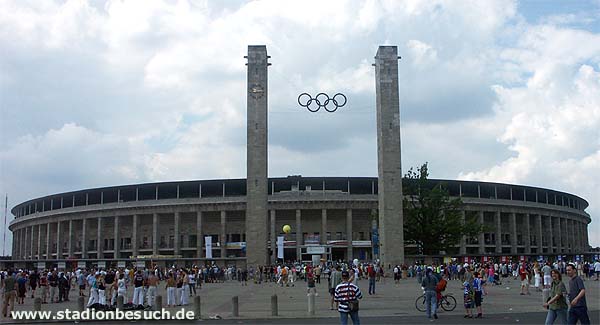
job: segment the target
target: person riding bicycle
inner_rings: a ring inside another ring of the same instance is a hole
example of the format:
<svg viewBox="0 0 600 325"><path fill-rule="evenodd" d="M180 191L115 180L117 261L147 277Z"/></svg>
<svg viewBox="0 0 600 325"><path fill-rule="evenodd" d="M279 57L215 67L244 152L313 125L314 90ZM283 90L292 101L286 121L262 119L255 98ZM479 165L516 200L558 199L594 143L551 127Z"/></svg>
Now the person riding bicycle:
<svg viewBox="0 0 600 325"><path fill-rule="evenodd" d="M442 296L442 292L445 291L447 284L447 276L448 275L444 274L443 275L436 285L436 294L438 305L439 307Z"/></svg>

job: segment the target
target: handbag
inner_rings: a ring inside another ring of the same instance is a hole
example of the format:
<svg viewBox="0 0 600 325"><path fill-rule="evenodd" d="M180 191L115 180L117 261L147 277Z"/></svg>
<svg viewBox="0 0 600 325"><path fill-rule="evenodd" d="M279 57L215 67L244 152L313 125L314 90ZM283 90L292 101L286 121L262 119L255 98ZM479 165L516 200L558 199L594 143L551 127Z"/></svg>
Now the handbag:
<svg viewBox="0 0 600 325"><path fill-rule="evenodd" d="M355 299L356 300L351 300L347 301L347 302L350 312L358 312L359 310L359 301ZM347 286L349 289L350 285L350 284L348 284ZM355 298L354 295L353 296L352 294L353 298Z"/></svg>
<svg viewBox="0 0 600 325"><path fill-rule="evenodd" d="M351 301L347 301L350 312L355 312L359 311L359 302L358 300L355 300Z"/></svg>

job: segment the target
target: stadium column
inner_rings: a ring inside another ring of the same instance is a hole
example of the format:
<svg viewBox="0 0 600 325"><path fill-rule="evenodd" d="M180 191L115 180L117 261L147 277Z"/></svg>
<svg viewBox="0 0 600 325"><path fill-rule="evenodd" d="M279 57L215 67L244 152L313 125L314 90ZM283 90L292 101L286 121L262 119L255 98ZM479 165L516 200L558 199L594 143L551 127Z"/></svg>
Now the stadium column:
<svg viewBox="0 0 600 325"><path fill-rule="evenodd" d="M42 232L41 231L42 225L40 224L38 224L38 229L37 246L37 257L38 259L42 259L41 242L41 236Z"/></svg>
<svg viewBox="0 0 600 325"><path fill-rule="evenodd" d="M576 240L575 225L575 221L571 219L570 222L569 230L570 230L571 245L572 249L572 253L576 253L576 248L575 244Z"/></svg>
<svg viewBox="0 0 600 325"><path fill-rule="evenodd" d="M545 227L547 237L548 249L548 254L552 254L553 252L553 233L552 216L550 215L549 214L546 218L547 223L547 227Z"/></svg>
<svg viewBox="0 0 600 325"><path fill-rule="evenodd" d="M28 245L29 239L29 227L24 227L24 259L28 259L29 253L29 249Z"/></svg>
<svg viewBox="0 0 600 325"><path fill-rule="evenodd" d="M298 261L302 261L302 248L301 248L303 236L302 235L301 209L297 209L296 212L296 258Z"/></svg>
<svg viewBox="0 0 600 325"><path fill-rule="evenodd" d="M511 253L512 255L516 255L518 251L517 248L518 243L517 240L517 229L516 218L516 214L515 212L511 212L509 221L510 227L510 233Z"/></svg>
<svg viewBox="0 0 600 325"><path fill-rule="evenodd" d="M321 218L321 230L320 241L321 245L326 245L327 243L327 209L322 209Z"/></svg>
<svg viewBox="0 0 600 325"><path fill-rule="evenodd" d="M523 231L523 239L525 247L525 254L531 254L531 244L530 223L530 215L526 213L524 214L523 215L523 226L524 224Z"/></svg>
<svg viewBox="0 0 600 325"><path fill-rule="evenodd" d="M347 253L348 259L346 260L352 260L354 259L353 254L353 247L352 242L353 238L352 233L353 235L353 226L352 228L353 218L352 210L353 209L349 208L346 211L346 222L347 244Z"/></svg>
<svg viewBox="0 0 600 325"><path fill-rule="evenodd" d="M56 242L56 259L62 259L62 250L61 239L62 241L61 234L61 222L57 220Z"/></svg>
<svg viewBox="0 0 600 325"><path fill-rule="evenodd" d="M461 238L460 243L459 254L462 255L466 255L466 235L463 235ZM466 222L466 212L465 210L461 210L461 220L464 225Z"/></svg>
<svg viewBox="0 0 600 325"><path fill-rule="evenodd" d="M478 248L478 252L481 256L482 255L485 253L485 235L482 231L479 235L478 240L479 247ZM485 223L484 215L484 211L480 211L478 212L479 220L479 224L484 225Z"/></svg>
<svg viewBox="0 0 600 325"><path fill-rule="evenodd" d="M180 212L175 212L174 215L174 255L180 255L180 245L181 247L180 238L180 219L181 217Z"/></svg>
<svg viewBox="0 0 600 325"><path fill-rule="evenodd" d="M557 246L556 253L558 254L562 253L562 231L561 218L557 216L555 219L555 234L557 239L556 240L556 248Z"/></svg>
<svg viewBox="0 0 600 325"><path fill-rule="evenodd" d="M563 236L562 234L563 242L563 253L568 253L570 252L569 247L569 240L568 223L566 218L562 218L562 226Z"/></svg>
<svg viewBox="0 0 600 325"><path fill-rule="evenodd" d="M26 231L25 228L21 228L19 232L19 242L20 250L19 248L20 255L19 253L20 259L25 259L26 252L25 249L26 236L25 238Z"/></svg>
<svg viewBox="0 0 600 325"><path fill-rule="evenodd" d="M101 259L104 258L103 253L103 247L102 230L101 232L102 226L102 219L103 218L99 217L97 219L97 259Z"/></svg>
<svg viewBox="0 0 600 325"><path fill-rule="evenodd" d="M87 230L87 219L83 218L85 219L82 219L82 232L81 241L82 241L81 245L82 259L87 259L87 234L86 236Z"/></svg>
<svg viewBox="0 0 600 325"><path fill-rule="evenodd" d="M73 246L74 242L73 238L74 236L73 221L71 218L69 221L69 229L68 248L68 258L73 257L74 253L73 252Z"/></svg>
<svg viewBox="0 0 600 325"><path fill-rule="evenodd" d="M132 254L134 257L138 256L138 250L139 246L138 241L138 232L139 216L138 214L134 214L132 218L132 249Z"/></svg>
<svg viewBox="0 0 600 325"><path fill-rule="evenodd" d="M378 189L380 252L380 258L383 264L399 265L404 264L404 239L403 226L401 152L398 62L397 46L380 46L375 57L376 98L377 124L378 172Z"/></svg>
<svg viewBox="0 0 600 325"><path fill-rule="evenodd" d="M276 210L271 208L270 213L270 237L271 259L271 264L275 264L277 260L276 236Z"/></svg>
<svg viewBox="0 0 600 325"><path fill-rule="evenodd" d="M495 218L496 231L495 236L495 244L496 248L495 249L495 253L500 254L502 253L502 239L501 241L502 235L501 211L496 211L494 218Z"/></svg>
<svg viewBox="0 0 600 325"><path fill-rule="evenodd" d="M120 226L120 216L116 215L114 217L114 233L113 238L114 236L113 255L113 259L117 260L118 259L120 258L120 234L119 230Z"/></svg>
<svg viewBox="0 0 600 325"><path fill-rule="evenodd" d="M153 213L153 218L152 243L152 247L153 255L158 255L159 250L158 249L158 235L159 217L158 213Z"/></svg>
<svg viewBox="0 0 600 325"><path fill-rule="evenodd" d="M247 188L246 201L246 262L248 266L267 265L267 237L266 233L268 214L268 152L267 148L268 142L267 130L268 120L268 71L267 67L269 66L266 45L248 46L247 65L247 175L246 184Z"/></svg>
<svg viewBox="0 0 600 325"><path fill-rule="evenodd" d="M226 254L226 246L227 242L226 233L226 210L225 212L224 210L220 212L220 230L221 228L220 235L220 242L221 258L225 259L227 257Z"/></svg>
<svg viewBox="0 0 600 325"><path fill-rule="evenodd" d="M536 220L537 225L536 226L538 241L538 255L542 255L543 253L543 236L542 219L542 215L540 214L538 214Z"/></svg>
<svg viewBox="0 0 600 325"><path fill-rule="evenodd" d="M197 239L196 244L197 255L198 259L203 257L202 251L203 253L203 246L202 225L202 211L196 211L196 235Z"/></svg>
<svg viewBox="0 0 600 325"><path fill-rule="evenodd" d="M51 259L52 255L51 244L51 223L47 223L46 226L46 233L47 231L46 238L46 259Z"/></svg>
<svg viewBox="0 0 600 325"><path fill-rule="evenodd" d="M34 226L30 226L29 229L29 246L28 257L29 259L33 259L33 252L34 236L33 232Z"/></svg>

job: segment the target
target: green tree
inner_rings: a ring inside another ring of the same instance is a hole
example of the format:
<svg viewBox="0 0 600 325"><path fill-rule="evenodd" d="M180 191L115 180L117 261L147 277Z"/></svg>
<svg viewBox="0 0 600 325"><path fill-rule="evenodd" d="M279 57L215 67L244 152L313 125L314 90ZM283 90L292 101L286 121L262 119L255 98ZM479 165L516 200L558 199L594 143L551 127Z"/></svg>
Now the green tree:
<svg viewBox="0 0 600 325"><path fill-rule="evenodd" d="M444 183L436 183L428 179L428 164L426 163L414 171L412 167L403 179L404 197L403 203L404 211L404 234L406 243L415 243L419 249L418 253L426 255L436 255L443 251L449 251L459 244L462 236L475 237L485 230L471 214L467 214L463 224L462 215L463 201L458 197L451 197Z"/></svg>

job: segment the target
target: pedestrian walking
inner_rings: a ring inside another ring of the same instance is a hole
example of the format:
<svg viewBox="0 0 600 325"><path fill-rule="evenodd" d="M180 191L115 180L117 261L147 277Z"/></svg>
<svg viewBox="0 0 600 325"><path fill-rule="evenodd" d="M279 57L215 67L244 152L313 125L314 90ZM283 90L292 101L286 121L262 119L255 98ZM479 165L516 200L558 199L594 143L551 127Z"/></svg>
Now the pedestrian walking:
<svg viewBox="0 0 600 325"><path fill-rule="evenodd" d="M359 308L358 300L363 298L359 287L349 281L350 276L347 270L341 273L342 282L336 286L334 293L336 302L338 303L338 311L340 314L340 323L344 325L348 324L348 318L350 315L353 325L360 325L360 321L358 312Z"/></svg>
<svg viewBox="0 0 600 325"><path fill-rule="evenodd" d="M567 292L565 285L562 281L562 277L559 271L555 269L552 269L551 272L552 281L550 291L550 299L542 306L549 310L548 311L545 322L545 325L554 324L555 320L559 320L559 324L567 324L567 313L568 307L567 302L565 296Z"/></svg>
<svg viewBox="0 0 600 325"><path fill-rule="evenodd" d="M437 307L436 287L438 282L437 277L433 275L433 269L428 267L425 272L425 276L423 279L421 284L425 291L426 316L431 319L432 317L436 319L438 318L436 311Z"/></svg>
<svg viewBox="0 0 600 325"><path fill-rule="evenodd" d="M572 264L567 264L567 275L570 277L568 295L570 301L569 306L567 321L568 324L576 324L578 320L583 324L590 324L590 320L587 311L587 306L585 294L585 289L583 280L578 275L576 267Z"/></svg>

